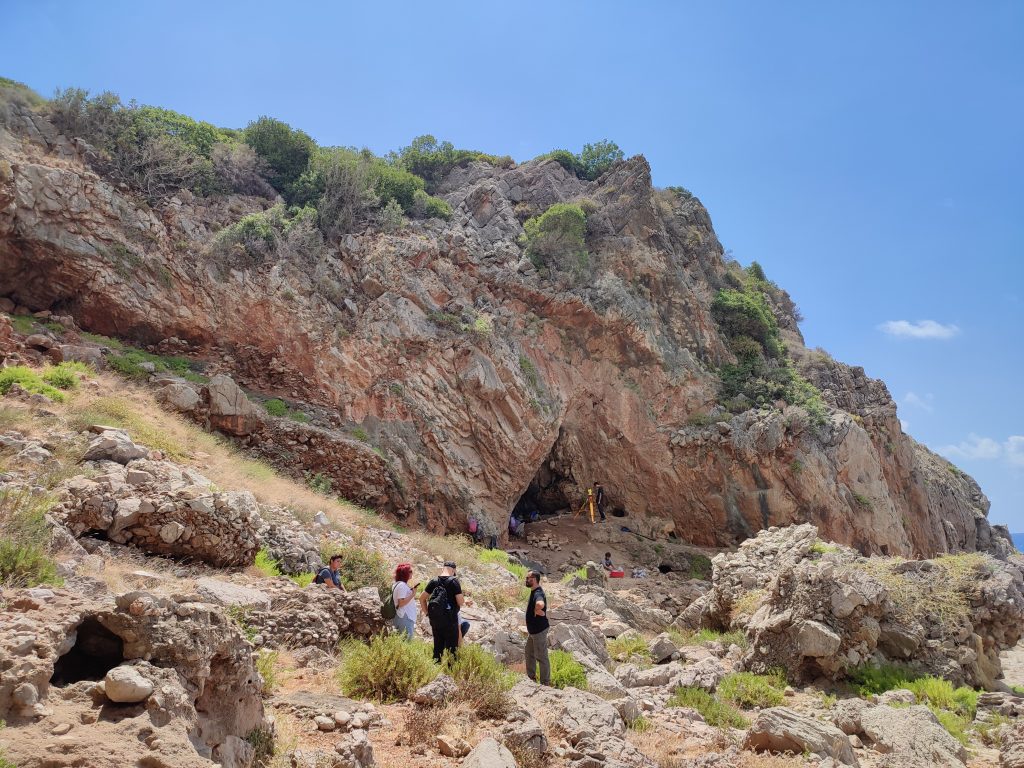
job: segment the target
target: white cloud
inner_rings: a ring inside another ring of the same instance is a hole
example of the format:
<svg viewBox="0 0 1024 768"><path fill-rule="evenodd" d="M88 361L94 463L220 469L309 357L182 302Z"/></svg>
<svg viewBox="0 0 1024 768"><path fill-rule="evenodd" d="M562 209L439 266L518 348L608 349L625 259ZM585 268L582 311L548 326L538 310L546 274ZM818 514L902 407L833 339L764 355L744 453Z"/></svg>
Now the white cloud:
<svg viewBox="0 0 1024 768"><path fill-rule="evenodd" d="M992 438L984 437L971 433L966 441L962 441L955 445L949 445L939 448L939 453L951 457L988 460L998 458L1002 452L1002 446Z"/></svg>
<svg viewBox="0 0 1024 768"><path fill-rule="evenodd" d="M881 324L877 327L888 335L904 338L927 339L949 339L960 334L960 328L954 324L944 325L933 320L922 320L915 323L904 320L893 320Z"/></svg>
<svg viewBox="0 0 1024 768"><path fill-rule="evenodd" d="M1005 458L1011 465L1024 468L1024 436L1015 435L1009 437L1004 444Z"/></svg>
<svg viewBox="0 0 1024 768"><path fill-rule="evenodd" d="M1011 435L1002 443L988 437L979 436L971 433L966 440L954 445L947 445L939 448L938 452L948 458L952 458L972 460L989 460L1002 459L1008 464L1014 467L1024 468L1024 436L1018 435Z"/></svg>
<svg viewBox="0 0 1024 768"><path fill-rule="evenodd" d="M911 391L908 391L902 402L908 406L916 407L928 412L932 412L935 408L932 404L935 396L931 393L927 393L922 397Z"/></svg>

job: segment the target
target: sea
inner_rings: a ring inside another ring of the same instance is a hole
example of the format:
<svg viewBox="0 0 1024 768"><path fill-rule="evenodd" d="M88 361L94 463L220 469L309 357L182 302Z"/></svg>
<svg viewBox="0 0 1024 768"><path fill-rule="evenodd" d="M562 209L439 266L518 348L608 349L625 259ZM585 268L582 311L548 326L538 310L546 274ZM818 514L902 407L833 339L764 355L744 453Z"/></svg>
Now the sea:
<svg viewBox="0 0 1024 768"><path fill-rule="evenodd" d="M1011 537L1016 548L1019 552L1024 552L1024 533L1012 533Z"/></svg>

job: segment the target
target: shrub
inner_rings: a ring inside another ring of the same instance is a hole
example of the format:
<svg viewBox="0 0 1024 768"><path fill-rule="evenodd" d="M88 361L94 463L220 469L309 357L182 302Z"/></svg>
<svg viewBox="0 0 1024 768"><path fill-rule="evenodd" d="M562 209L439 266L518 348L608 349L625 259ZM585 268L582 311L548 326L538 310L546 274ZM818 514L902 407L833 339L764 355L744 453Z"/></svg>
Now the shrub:
<svg viewBox="0 0 1024 768"><path fill-rule="evenodd" d="M427 188L434 189L453 168L466 165L475 161L486 162L497 167L508 168L514 163L509 156L498 157L474 150L456 149L452 143L447 141L439 142L433 135L423 135L413 139L410 145L401 149L390 157L391 162L424 179Z"/></svg>
<svg viewBox="0 0 1024 768"><path fill-rule="evenodd" d="M32 494L28 489L5 489L0 492L0 584L18 587L31 587L43 584L61 585L64 581L58 576L56 564L49 554L50 529L45 516L54 500L48 496Z"/></svg>
<svg viewBox="0 0 1024 768"><path fill-rule="evenodd" d="M539 216L528 219L524 224L524 234L521 239L527 254L537 267L552 266L567 270L578 272L584 267L587 254L584 240L586 216L582 209L577 205L565 203L555 203Z"/></svg>
<svg viewBox="0 0 1024 768"><path fill-rule="evenodd" d="M338 672L338 680L343 693L350 697L387 703L405 699L419 688L435 678L439 670L433 661L431 646L421 641L407 641L399 634L377 635L367 644L356 641L349 641L341 646L342 657Z"/></svg>
<svg viewBox="0 0 1024 768"><path fill-rule="evenodd" d="M644 733L654 729L654 724L649 719L641 715L628 724L629 729L639 733Z"/></svg>
<svg viewBox="0 0 1024 768"><path fill-rule="evenodd" d="M381 228L385 233L393 234L401 230L406 225L406 220L404 216L402 206L394 199L390 199L385 205L380 213Z"/></svg>
<svg viewBox="0 0 1024 768"><path fill-rule="evenodd" d="M607 171L614 163L622 160L625 155L615 142L605 139L592 144L585 144L579 156L579 160L585 179L594 180Z"/></svg>
<svg viewBox="0 0 1024 768"><path fill-rule="evenodd" d="M263 404L264 408L269 415L276 417L283 417L287 415L289 408L282 400L276 398L265 401Z"/></svg>
<svg viewBox="0 0 1024 768"><path fill-rule="evenodd" d="M963 686L956 688L947 680L939 677L926 676L907 681L902 681L895 687L904 688L912 691L920 702L925 703L935 709L947 710L965 717L970 721L974 719L977 707L978 692L970 688Z"/></svg>
<svg viewBox="0 0 1024 768"><path fill-rule="evenodd" d="M560 688L572 687L587 691L588 686L585 669L580 663L576 661L570 653L560 650L551 650L549 656L551 671L551 687Z"/></svg>
<svg viewBox="0 0 1024 768"><path fill-rule="evenodd" d="M746 708L756 707L763 708L778 706L784 702L785 676L780 672L770 675L759 675L747 672L735 672L723 677L716 690L721 700Z"/></svg>
<svg viewBox="0 0 1024 768"><path fill-rule="evenodd" d="M63 363L56 367L44 370L42 377L43 381L59 389L68 390L75 389L78 385L80 380L78 374L74 371L64 367Z"/></svg>
<svg viewBox="0 0 1024 768"><path fill-rule="evenodd" d="M907 667L900 665L885 664L883 665L863 665L852 670L848 676L861 696L866 696L882 693L886 691L905 687L919 676L914 671Z"/></svg>
<svg viewBox="0 0 1024 768"><path fill-rule="evenodd" d="M0 370L0 394L5 395L9 392L12 386L16 383L29 392L35 394L41 394L57 402L63 402L65 398L64 394L56 388L45 382L40 373L26 366L11 366L11 367Z"/></svg>
<svg viewBox="0 0 1024 768"><path fill-rule="evenodd" d="M141 363L151 363L156 373L170 373L191 380L196 380L200 378L190 367L194 364L186 358L170 356L166 357L151 354L146 352L122 345L119 353L107 355L106 362L111 368L125 377L144 381L148 379L150 373L142 367Z"/></svg>
<svg viewBox="0 0 1024 768"><path fill-rule="evenodd" d="M272 557L268 550L264 547L257 552L254 563L254 567L264 576L269 577L274 577L282 575L280 568L279 562Z"/></svg>
<svg viewBox="0 0 1024 768"><path fill-rule="evenodd" d="M420 218L440 218L448 221L452 215L452 210L450 205L443 199L429 195L424 190L418 190L414 193L412 214Z"/></svg>
<svg viewBox="0 0 1024 768"><path fill-rule="evenodd" d="M424 180L402 168L388 165L377 157L370 165L370 178L373 187L383 205L394 199L401 207L403 211L412 211L415 203L415 192L424 190Z"/></svg>
<svg viewBox="0 0 1024 768"><path fill-rule="evenodd" d="M634 657L638 657L643 662L649 663L651 659L647 642L642 637L635 635L624 635L606 642L608 652L615 659L621 661L627 661Z"/></svg>
<svg viewBox="0 0 1024 768"><path fill-rule="evenodd" d="M473 594L479 601L489 603L494 606L496 611L502 612L511 607L524 606L529 599L530 593L529 587L510 585L502 587L495 587Z"/></svg>
<svg viewBox="0 0 1024 768"><path fill-rule="evenodd" d="M288 124L270 117L263 116L248 125L244 131L244 140L266 164L268 182L281 193L285 200L291 203L296 192L295 184L308 166L310 158L316 147L315 143L306 133L291 128Z"/></svg>
<svg viewBox="0 0 1024 768"><path fill-rule="evenodd" d="M568 572L564 574L561 580L562 584L567 584L575 578L586 579L587 574L587 570L586 566L582 566L574 570Z"/></svg>
<svg viewBox="0 0 1024 768"><path fill-rule="evenodd" d="M261 688L263 695L268 696L273 694L277 687L278 683L275 666L280 653L262 647L258 652L256 665L262 681Z"/></svg>
<svg viewBox="0 0 1024 768"><path fill-rule="evenodd" d="M372 156L345 149L320 150L311 163L311 170L303 180L310 188L305 195L306 200L316 202L319 213L319 226L325 237L334 238L354 231L358 225L366 222L371 211L380 206L381 201L374 188L370 172Z"/></svg>
<svg viewBox="0 0 1024 768"><path fill-rule="evenodd" d="M771 357L777 357L777 346L772 343L778 335L778 328L776 320L762 294L750 291L741 291L726 289L718 293L711 306L712 315L723 332L730 338L747 337L760 343L766 354Z"/></svg>
<svg viewBox="0 0 1024 768"><path fill-rule="evenodd" d="M721 727L745 728L749 726L749 722L736 708L729 704L721 701L711 694L701 689L693 687L679 687L665 705L669 707L684 707L697 710L709 725Z"/></svg>
<svg viewBox="0 0 1024 768"><path fill-rule="evenodd" d="M494 656L476 644L464 644L453 657L449 655L444 660L443 668L458 684L457 698L470 704L480 717L490 719L500 719L506 716L512 704L506 692L512 687L515 677Z"/></svg>
<svg viewBox="0 0 1024 768"><path fill-rule="evenodd" d="M246 144L235 141L217 143L213 146L210 155L213 170L220 191L259 196L272 199L276 196L275 190L265 179L266 169L261 159L251 147Z"/></svg>
<svg viewBox="0 0 1024 768"><path fill-rule="evenodd" d="M287 575L289 576L287 577L300 587L304 588L312 583L312 582L316 575L310 572L305 573Z"/></svg>
<svg viewBox="0 0 1024 768"><path fill-rule="evenodd" d="M331 496L333 493L333 482L331 478L319 472L312 474L306 472L306 483L312 490L326 496Z"/></svg>

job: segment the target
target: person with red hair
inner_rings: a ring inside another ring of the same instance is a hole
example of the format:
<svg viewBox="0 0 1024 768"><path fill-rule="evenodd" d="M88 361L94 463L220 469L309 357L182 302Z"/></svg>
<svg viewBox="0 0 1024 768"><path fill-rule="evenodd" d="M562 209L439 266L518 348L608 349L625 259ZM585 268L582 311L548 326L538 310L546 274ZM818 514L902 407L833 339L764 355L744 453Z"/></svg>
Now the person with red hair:
<svg viewBox="0 0 1024 768"><path fill-rule="evenodd" d="M418 605L415 599L415 593L420 584L410 585L413 573L413 566L409 563L400 563L395 570L392 592L396 613L393 624L397 630L411 640L413 636L418 612Z"/></svg>

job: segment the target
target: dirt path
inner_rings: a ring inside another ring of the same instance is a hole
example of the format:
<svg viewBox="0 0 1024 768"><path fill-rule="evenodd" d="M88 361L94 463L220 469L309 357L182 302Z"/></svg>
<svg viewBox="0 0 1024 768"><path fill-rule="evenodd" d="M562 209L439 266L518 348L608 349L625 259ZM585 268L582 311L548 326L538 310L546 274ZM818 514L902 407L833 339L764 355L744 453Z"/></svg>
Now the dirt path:
<svg viewBox="0 0 1024 768"><path fill-rule="evenodd" d="M1024 640L1013 648L1003 652L1000 657L1004 675L1004 682L1008 685L1024 688Z"/></svg>

